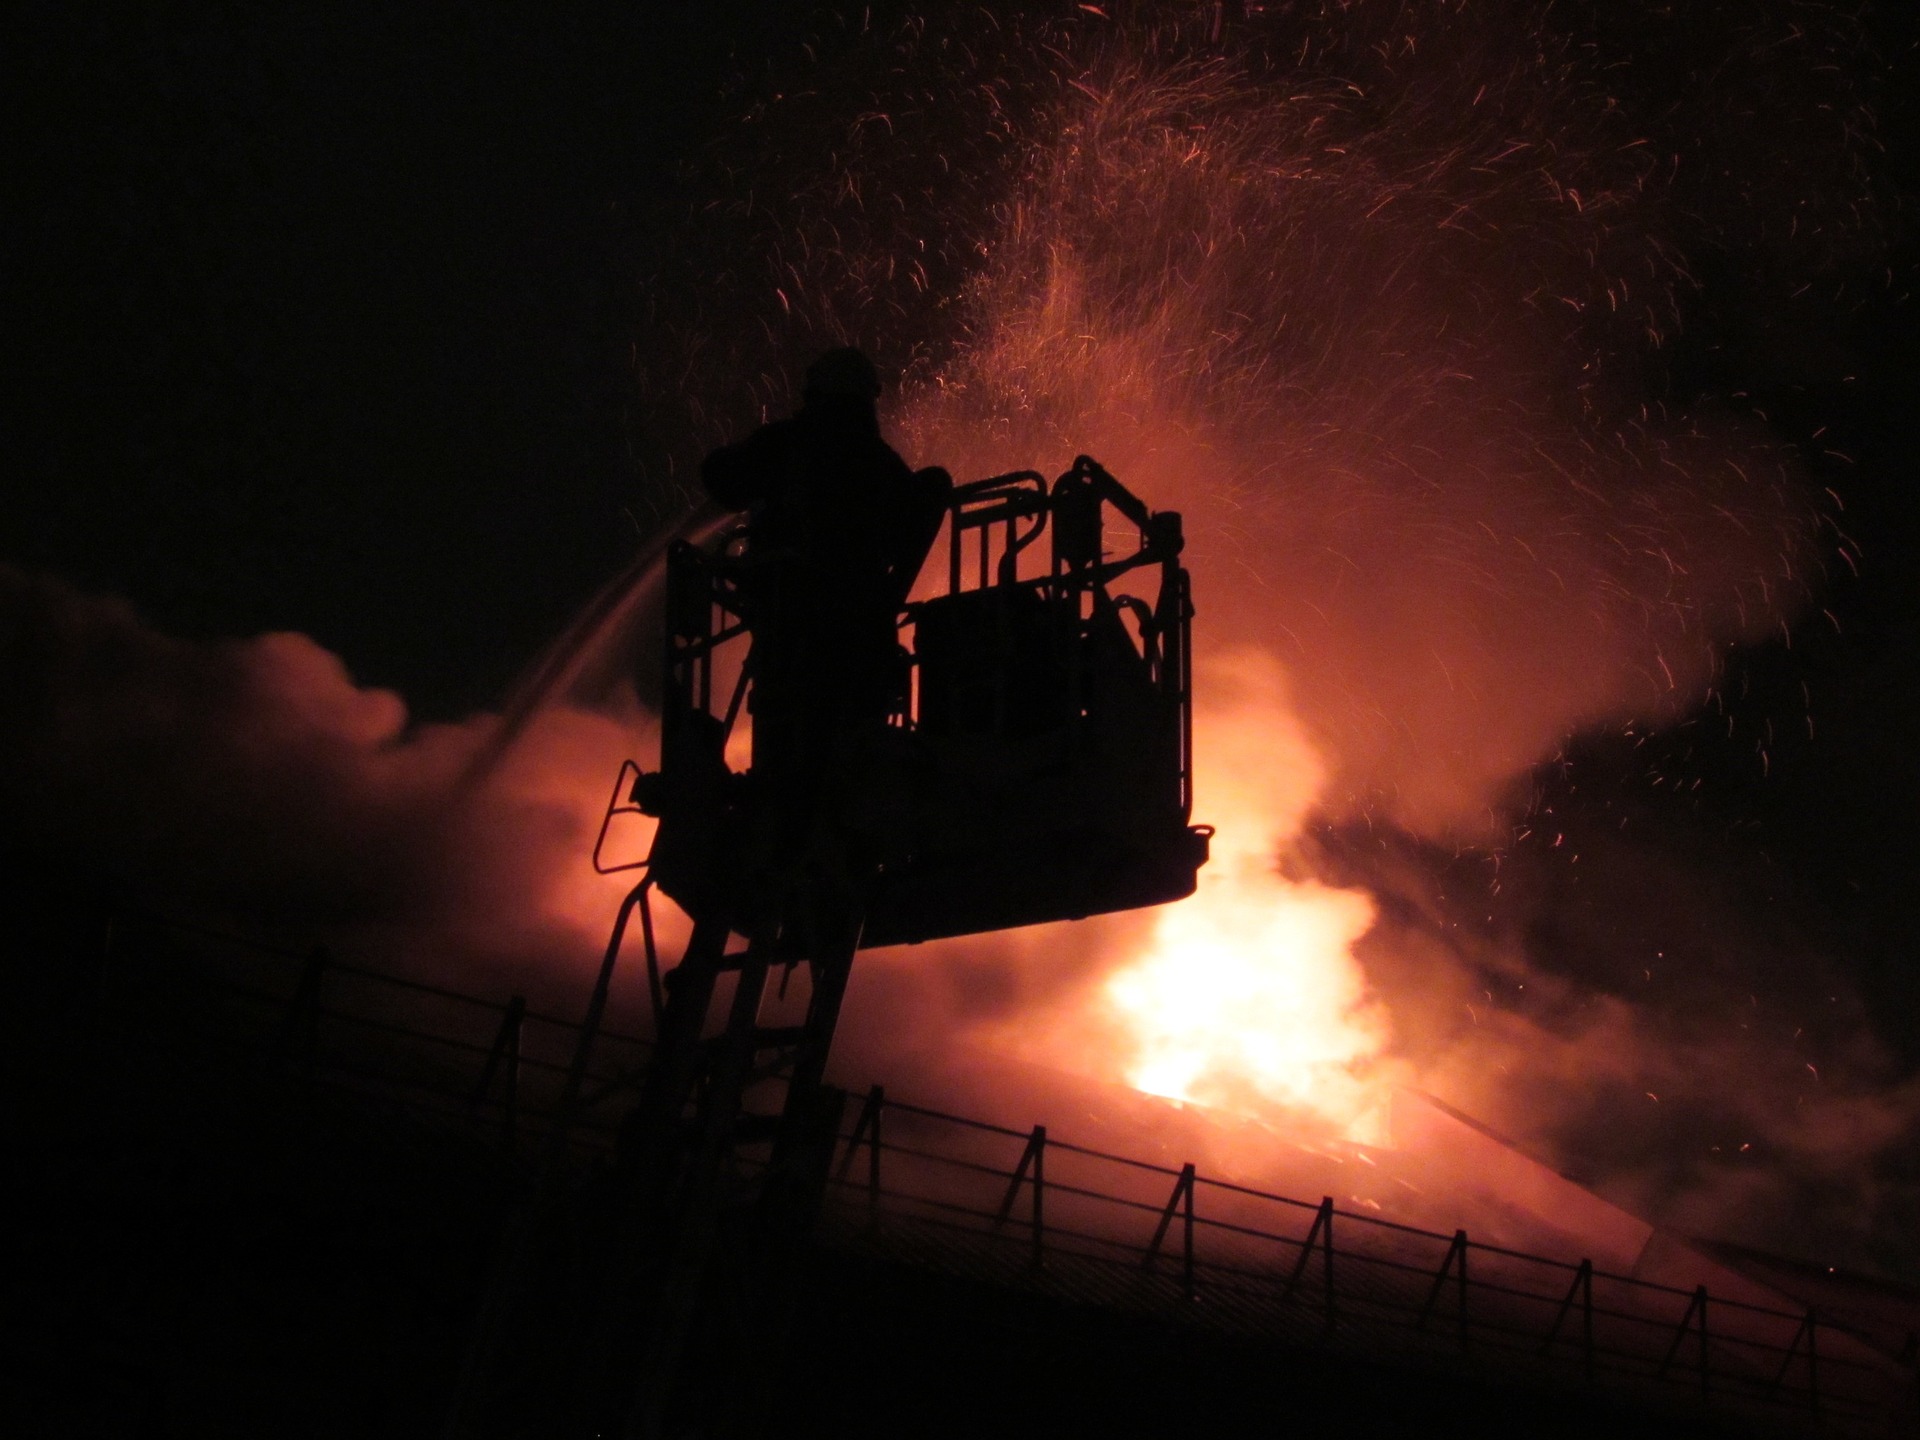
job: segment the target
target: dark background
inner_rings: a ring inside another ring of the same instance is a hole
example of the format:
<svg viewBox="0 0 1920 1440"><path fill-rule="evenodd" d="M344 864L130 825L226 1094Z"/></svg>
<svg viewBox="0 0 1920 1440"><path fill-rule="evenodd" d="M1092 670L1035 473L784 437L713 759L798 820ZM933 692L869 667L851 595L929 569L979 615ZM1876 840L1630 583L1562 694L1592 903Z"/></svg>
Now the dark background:
<svg viewBox="0 0 1920 1440"><path fill-rule="evenodd" d="M735 114L773 56L792 57L818 17L782 4L381 6L303 1L260 7L201 2L141 14L32 6L10 25L0 366L0 559L129 598L161 630L192 637L299 629L341 655L360 682L397 688L420 717L452 717L489 703L678 500L635 362L652 321L645 275L664 226L690 225L685 161ZM1912 924L1920 703L1920 575L1916 523L1914 248L1903 197L1914 193L1914 23L1891 6L1864 14L1873 53L1845 57L1878 114L1890 249L1884 283L1802 329L1741 307L1750 257L1719 250L1692 257L1705 285L1665 379L1672 400L1744 391L1839 495L1864 559L1859 578L1840 570L1793 641L1737 655L1726 680L1739 725L1684 724L1639 747L1587 740L1538 779L1564 810L1602 798L1759 859L1823 943L1850 958L1879 1026L1914 1059L1920 1052ZM1580 22L1626 30L1645 104L1705 82L1671 11L1601 6ZM1688 10L1695 29L1715 24L1711 7Z"/></svg>
<svg viewBox="0 0 1920 1440"><path fill-rule="evenodd" d="M14 30L6 253L5 464L0 556L131 598L160 628L195 636L300 629L341 654L362 682L399 688L421 715L451 717L488 701L634 548L646 503L629 448L640 278L633 220L673 190L675 164L713 121L732 49L765 44L775 21L738 7L720 24L709 6L378 6L297 3L267 7L198 3L139 16L47 6Z"/></svg>

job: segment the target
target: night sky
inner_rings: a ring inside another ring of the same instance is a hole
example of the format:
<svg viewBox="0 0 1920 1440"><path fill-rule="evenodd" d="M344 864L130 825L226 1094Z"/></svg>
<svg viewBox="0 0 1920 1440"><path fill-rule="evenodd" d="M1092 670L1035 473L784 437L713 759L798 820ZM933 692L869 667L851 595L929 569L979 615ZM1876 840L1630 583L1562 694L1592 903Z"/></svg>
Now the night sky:
<svg viewBox="0 0 1920 1440"><path fill-rule="evenodd" d="M696 127L709 121L729 52L754 27L717 28L703 7L292 6L187 5L144 21L45 6L8 48L30 78L12 94L7 256L6 468L0 554L130 598L161 628L196 636L301 629L342 654L363 682L397 687L423 715L454 716L487 701L634 548L641 482L629 457L635 389L629 360L640 304L635 218L658 204Z"/></svg>
<svg viewBox="0 0 1920 1440"><path fill-rule="evenodd" d="M342 656L360 682L396 688L421 717L455 717L490 702L676 501L660 472L659 396L634 375L660 298L645 283L665 239L685 247L695 205L684 161L726 125L776 57L788 64L816 27L801 8L771 5L382 6L298 0L268 8L201 2L143 16L42 4L10 26L7 114L0 559L129 598L159 629L189 637L301 630ZM1704 288L1665 382L1678 403L1704 393L1746 392L1839 496L1865 559L1860 577L1840 573L1793 641L1736 656L1726 686L1741 712L1737 740L1708 724L1682 725L1627 753L1616 740L1581 741L1537 778L1545 794L1611 797L1767 868L1812 931L1845 954L1884 1033L1920 1062L1913 927L1920 778L1920 576L1914 308L1906 304L1917 253L1902 197L1914 194L1915 27L1891 8L1866 20L1876 56L1848 58L1879 116L1891 238L1885 284L1806 325L1742 309L1741 254L1696 256ZM1692 84L1685 41L1647 47L1649 92ZM1773 744L1762 776L1750 736L1771 726Z"/></svg>

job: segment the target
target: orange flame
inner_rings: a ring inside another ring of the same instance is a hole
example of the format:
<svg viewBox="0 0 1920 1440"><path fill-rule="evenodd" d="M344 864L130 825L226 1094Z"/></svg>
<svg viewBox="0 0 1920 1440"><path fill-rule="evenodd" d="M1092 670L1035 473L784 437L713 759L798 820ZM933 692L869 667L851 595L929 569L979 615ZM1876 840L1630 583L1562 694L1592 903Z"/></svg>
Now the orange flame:
<svg viewBox="0 0 1920 1440"><path fill-rule="evenodd" d="M1264 656L1243 654L1215 667L1202 692L1228 697L1199 716L1197 814L1215 824L1214 856L1191 899L1160 911L1144 949L1109 974L1094 999L1119 1038L1121 1054L1107 1059L1134 1089L1256 1116L1305 1112L1357 1140L1384 1108L1388 1087L1379 1062L1389 1036L1385 1012L1371 996L1352 949L1374 923L1374 904L1364 892L1282 877L1278 857L1295 838L1324 781L1322 767L1290 711L1278 667Z"/></svg>
<svg viewBox="0 0 1920 1440"><path fill-rule="evenodd" d="M1129 1085L1151 1094L1233 1110L1308 1109L1349 1129L1372 1107L1374 1098L1357 1072L1384 1043L1384 1026L1369 1002L1350 948L1373 924L1373 904L1363 893L1295 883L1245 867L1206 878L1197 897L1161 916L1148 951L1107 978L1103 997L1117 1012L1136 1053L1123 1070Z"/></svg>

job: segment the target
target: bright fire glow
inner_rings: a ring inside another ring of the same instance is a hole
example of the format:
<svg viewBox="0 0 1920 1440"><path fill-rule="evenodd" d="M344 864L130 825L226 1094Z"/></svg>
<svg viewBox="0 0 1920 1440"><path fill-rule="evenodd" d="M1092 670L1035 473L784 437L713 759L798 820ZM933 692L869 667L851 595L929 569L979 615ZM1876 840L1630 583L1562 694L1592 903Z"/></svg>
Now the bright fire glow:
<svg viewBox="0 0 1920 1440"><path fill-rule="evenodd" d="M1109 977L1104 996L1120 1014L1136 1052L1125 1073L1131 1086L1170 1098L1253 1113L1275 1106L1313 1110L1350 1127L1372 1104L1355 1067L1378 1051L1382 1027L1367 1005L1364 983L1349 949L1371 926L1374 908L1365 894L1308 883L1289 884L1261 867L1243 862L1204 877L1198 895L1162 915L1147 952Z"/></svg>
<svg viewBox="0 0 1920 1440"><path fill-rule="evenodd" d="M1118 1023L1127 1055L1121 1063L1128 1084L1147 1092L1258 1117L1277 1110L1312 1115L1357 1139L1384 1107L1387 1085L1376 1064L1388 1038L1385 1012L1370 996L1352 947L1372 926L1375 911L1369 895L1279 874L1279 856L1296 839L1324 781L1324 769L1288 705L1279 665L1261 654L1240 653L1208 666L1202 693L1215 698L1196 718L1196 815L1216 826L1212 855L1193 898L1161 910L1144 950L1109 974L1099 999Z"/></svg>
<svg viewBox="0 0 1920 1440"><path fill-rule="evenodd" d="M1324 782L1324 770L1287 703L1281 669L1264 655L1246 651L1205 665L1197 691L1209 700L1197 719L1196 817L1217 826L1211 856L1194 897L1160 910L1127 953L1062 1016L1021 1018L1010 1040L1047 1060L1146 1092L1297 1128L1304 1120L1355 1140L1376 1139L1391 1085L1382 1056L1389 1036L1385 1010L1370 994L1352 948L1374 923L1374 905L1367 893L1282 876L1279 857L1296 840Z"/></svg>

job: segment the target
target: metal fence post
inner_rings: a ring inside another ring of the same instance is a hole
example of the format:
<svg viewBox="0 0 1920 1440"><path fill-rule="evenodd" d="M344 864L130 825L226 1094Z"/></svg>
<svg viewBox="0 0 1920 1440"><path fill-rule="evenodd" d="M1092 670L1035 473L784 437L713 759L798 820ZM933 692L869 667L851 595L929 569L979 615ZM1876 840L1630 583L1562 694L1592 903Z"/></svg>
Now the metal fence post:
<svg viewBox="0 0 1920 1440"><path fill-rule="evenodd" d="M1810 1409L1816 1417L1820 1414L1821 1407L1818 1381L1817 1324L1814 1310L1810 1306L1806 1318L1808 1353L1808 1377Z"/></svg>
<svg viewBox="0 0 1920 1440"><path fill-rule="evenodd" d="M1591 1260L1583 1260L1582 1310L1584 1371L1586 1380L1590 1383L1595 1379L1594 1308L1592 1291L1593 1267Z"/></svg>
<svg viewBox="0 0 1920 1440"><path fill-rule="evenodd" d="M1469 1243L1466 1232L1462 1229L1456 1231L1422 1308L1417 1328L1423 1331L1451 1271L1456 1277L1457 1315L1459 1342L1463 1352L1469 1349L1468 1286L1467 1263Z"/></svg>
<svg viewBox="0 0 1920 1440"><path fill-rule="evenodd" d="M1696 1316L1699 1339L1699 1370L1702 1399L1706 1399L1710 1392L1710 1380L1707 1313L1708 1291L1703 1284L1695 1290L1658 1372L1658 1378L1664 1379L1689 1331L1695 1328Z"/></svg>
<svg viewBox="0 0 1920 1440"><path fill-rule="evenodd" d="M1315 1219L1302 1245L1300 1256L1282 1292L1282 1300L1290 1298L1309 1264L1318 1240L1323 1251L1323 1299L1325 1323L1330 1330L1336 1321L1334 1282L1333 1198L1327 1195L1318 1207Z"/></svg>
<svg viewBox="0 0 1920 1440"><path fill-rule="evenodd" d="M1463 1228L1456 1233L1456 1242L1459 1248L1459 1260L1457 1272L1458 1326L1460 1347L1463 1353L1470 1348L1469 1324L1468 1263L1470 1244Z"/></svg>
<svg viewBox="0 0 1920 1440"><path fill-rule="evenodd" d="M844 1180L850 1171L855 1156L864 1139L869 1149L867 1175L867 1204L869 1227L878 1229L881 1185L882 1116L885 1104L885 1093L883 1085L875 1084L870 1089L857 1119L839 1168L839 1177Z"/></svg>
<svg viewBox="0 0 1920 1440"><path fill-rule="evenodd" d="M1046 1141L1045 1125L1036 1125L1030 1142L1033 1154L1032 1199L1032 1264L1036 1269L1044 1264L1044 1160Z"/></svg>
<svg viewBox="0 0 1920 1440"><path fill-rule="evenodd" d="M476 1108L487 1101L497 1073L502 1077L502 1121L504 1138L510 1149L516 1140L518 1091L522 1033L527 1006L524 996L513 995L505 1008L502 1020L469 1103Z"/></svg>
<svg viewBox="0 0 1920 1440"><path fill-rule="evenodd" d="M1708 1318L1708 1291L1704 1285L1700 1285L1696 1292L1699 1309L1699 1362L1701 1395L1703 1402L1709 1397L1710 1385Z"/></svg>
<svg viewBox="0 0 1920 1440"><path fill-rule="evenodd" d="M1183 1167L1143 1259L1143 1269L1153 1270L1162 1245L1176 1213L1181 1213L1183 1218L1183 1288L1187 1299L1195 1299L1195 1204L1196 1166L1188 1162Z"/></svg>
<svg viewBox="0 0 1920 1440"><path fill-rule="evenodd" d="M1031 1216L1032 1238L1032 1263L1036 1268L1044 1264L1044 1157L1046 1142L1046 1126L1035 1125L1016 1168L993 1224L996 1233L1010 1217L1022 1183L1031 1178L1033 1192Z"/></svg>
<svg viewBox="0 0 1920 1440"><path fill-rule="evenodd" d="M1804 1338L1807 1348L1808 1399L1810 1411L1817 1417L1820 1412L1820 1400L1818 1384L1818 1365L1816 1331L1817 1323L1814 1310L1810 1306L1801 1324L1797 1329L1766 1392L1768 1400L1774 1398L1782 1385Z"/></svg>
<svg viewBox="0 0 1920 1440"><path fill-rule="evenodd" d="M1324 1219L1323 1243L1324 1249L1323 1278L1325 1323L1330 1330L1335 1323L1334 1272L1334 1210L1332 1197L1323 1197L1321 1214Z"/></svg>
<svg viewBox="0 0 1920 1440"><path fill-rule="evenodd" d="M1195 1205L1196 1173L1193 1165L1189 1163L1184 1169L1187 1188L1183 1220L1184 1236L1183 1281L1185 1297L1190 1301L1196 1297L1195 1270Z"/></svg>
<svg viewBox="0 0 1920 1440"><path fill-rule="evenodd" d="M1592 1293L1593 1264L1590 1258L1583 1258L1555 1319L1540 1347L1539 1355L1544 1358L1550 1351L1577 1297L1581 1299L1582 1315L1583 1366L1586 1380L1591 1383L1594 1378L1593 1299Z"/></svg>

